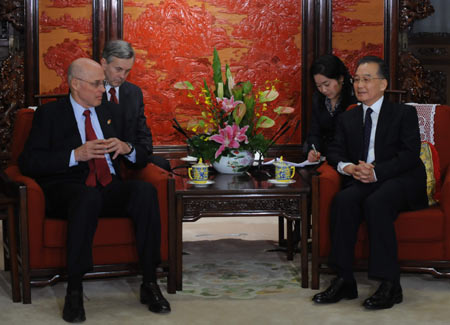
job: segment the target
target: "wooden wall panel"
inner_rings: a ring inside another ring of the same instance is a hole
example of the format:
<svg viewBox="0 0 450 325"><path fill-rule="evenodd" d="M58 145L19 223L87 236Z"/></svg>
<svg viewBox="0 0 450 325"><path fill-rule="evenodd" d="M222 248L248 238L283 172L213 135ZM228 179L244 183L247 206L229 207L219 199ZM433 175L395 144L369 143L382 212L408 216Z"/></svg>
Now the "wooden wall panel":
<svg viewBox="0 0 450 325"><path fill-rule="evenodd" d="M75 0L71 1L59 0L39 0L38 22L39 34L39 89L38 94L60 94L68 92L67 77L67 70L70 63L75 59L81 57L92 57L92 0Z"/></svg>
<svg viewBox="0 0 450 325"><path fill-rule="evenodd" d="M358 59L367 55L375 55L384 58L384 44L385 40L384 27L384 5L385 0L333 0L332 7L333 13L332 17L333 21L332 30L332 41L333 53L341 58L348 67L352 74L355 70Z"/></svg>

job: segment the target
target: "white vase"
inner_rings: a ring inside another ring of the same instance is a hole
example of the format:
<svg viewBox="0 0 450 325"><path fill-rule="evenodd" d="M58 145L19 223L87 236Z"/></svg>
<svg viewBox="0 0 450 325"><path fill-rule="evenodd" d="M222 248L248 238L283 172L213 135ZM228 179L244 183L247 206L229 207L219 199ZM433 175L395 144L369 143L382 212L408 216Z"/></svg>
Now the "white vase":
<svg viewBox="0 0 450 325"><path fill-rule="evenodd" d="M219 173L228 174L243 174L253 163L254 158L252 153L250 151L242 150L234 150L227 156L222 156L218 162L214 162L213 166Z"/></svg>

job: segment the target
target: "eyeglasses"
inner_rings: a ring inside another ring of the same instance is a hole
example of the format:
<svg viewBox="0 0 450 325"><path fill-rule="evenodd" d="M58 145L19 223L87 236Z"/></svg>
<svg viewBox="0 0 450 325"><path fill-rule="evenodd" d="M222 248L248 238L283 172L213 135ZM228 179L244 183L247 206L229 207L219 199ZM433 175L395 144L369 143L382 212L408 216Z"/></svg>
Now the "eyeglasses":
<svg viewBox="0 0 450 325"><path fill-rule="evenodd" d="M351 82L354 84L358 84L360 83L367 84L371 82L372 80L377 79L384 79L386 78L373 77L369 76L365 76L363 77L357 77L351 78Z"/></svg>
<svg viewBox="0 0 450 325"><path fill-rule="evenodd" d="M77 79L86 82L92 86L92 87L97 88L101 87L101 86L105 87L107 83L107 81L105 80L101 80L89 81L76 77L72 77L75 79Z"/></svg>

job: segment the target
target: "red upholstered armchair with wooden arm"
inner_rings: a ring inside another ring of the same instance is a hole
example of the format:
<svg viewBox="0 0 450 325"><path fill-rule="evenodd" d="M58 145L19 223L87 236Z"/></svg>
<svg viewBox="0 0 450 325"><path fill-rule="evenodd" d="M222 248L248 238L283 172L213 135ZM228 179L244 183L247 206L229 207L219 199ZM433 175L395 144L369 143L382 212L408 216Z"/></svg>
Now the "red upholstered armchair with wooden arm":
<svg viewBox="0 0 450 325"><path fill-rule="evenodd" d="M422 210L401 213L395 223L398 245L398 254L402 271L429 273L437 277L445 277L450 278L450 237L450 173L449 169L450 159L450 106L437 106L434 119L434 131L435 147L438 153L441 172L441 195L439 203ZM318 169L319 175L313 176L312 183L312 274L311 289L319 289L319 274L327 270L326 265L328 256L330 251L329 222L330 205L334 196L340 188L340 177L332 166L325 164ZM358 240L355 250L356 267L364 267L368 254L368 240L364 222L359 229Z"/></svg>
<svg viewBox="0 0 450 325"><path fill-rule="evenodd" d="M43 192L38 184L31 178L22 175L18 167L17 160L23 148L31 127L34 113L33 109L21 109L17 113L12 139L11 152L12 156L9 164L5 171L12 180L26 185L26 197L21 198L22 204L26 204L26 214L20 219L21 237L21 266L24 303L31 303L31 294L30 285L43 285L52 283L65 274L66 257L65 253L66 237L66 220L45 218L45 201ZM93 253L94 261L94 271L85 277L113 276L137 273L137 263L138 259L135 244L133 225L130 218L100 218L94 241ZM175 258L169 259L169 215L168 188L172 180L170 173L152 164L143 169L135 171L127 170L123 172L125 178L137 178L150 182L157 188L161 217L161 253L163 270L167 272L168 292L175 293Z"/></svg>

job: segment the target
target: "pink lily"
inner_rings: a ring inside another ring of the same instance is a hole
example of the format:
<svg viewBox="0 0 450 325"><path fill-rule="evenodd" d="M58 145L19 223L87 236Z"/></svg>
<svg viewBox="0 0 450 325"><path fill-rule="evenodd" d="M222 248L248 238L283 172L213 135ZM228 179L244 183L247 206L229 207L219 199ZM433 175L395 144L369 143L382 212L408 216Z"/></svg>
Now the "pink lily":
<svg viewBox="0 0 450 325"><path fill-rule="evenodd" d="M237 105L243 103L242 101L234 101L234 96L231 96L231 99L225 98L216 98L219 104L221 103L222 105L222 109L227 113L234 109Z"/></svg>
<svg viewBox="0 0 450 325"><path fill-rule="evenodd" d="M219 134L216 134L210 137L210 139L216 142L221 144L221 145L215 154L215 159L227 148L239 148L240 146L239 142L243 142L248 143L248 139L245 133L249 127L248 125L242 128L240 128L235 124L232 126L227 125L224 129L219 129Z"/></svg>

